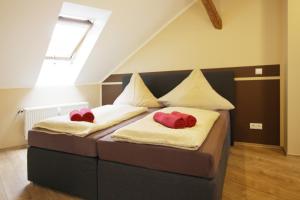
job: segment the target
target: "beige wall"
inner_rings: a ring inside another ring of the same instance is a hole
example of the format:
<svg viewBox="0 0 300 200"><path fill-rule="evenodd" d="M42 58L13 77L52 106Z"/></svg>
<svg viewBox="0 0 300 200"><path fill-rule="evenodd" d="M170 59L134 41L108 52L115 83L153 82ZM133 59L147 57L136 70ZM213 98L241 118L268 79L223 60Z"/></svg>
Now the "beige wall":
<svg viewBox="0 0 300 200"><path fill-rule="evenodd" d="M200 1L193 6L185 13L174 21L165 29L157 35L154 39L138 52L116 71L118 73L133 72L185 69L190 69L197 66L204 68L243 66L250 65L273 64L281 63L282 53L282 26L282 0L215 0L216 4L219 10L223 20L223 30L218 30L214 29Z"/></svg>
<svg viewBox="0 0 300 200"><path fill-rule="evenodd" d="M9 147L18 146L26 144L24 137L24 115L17 115L17 111L24 107L39 106L68 103L83 101L88 101L92 107L98 106L100 101L100 85L88 85L86 86L77 86L45 88L25 89L0 89L0 97L1 101L0 108L0 149Z"/></svg>
<svg viewBox="0 0 300 200"><path fill-rule="evenodd" d="M169 25L152 40L116 70L116 73L160 71L190 69L195 67L208 68L259 65L276 64L281 64L281 145L284 145L284 137L285 133L284 129L285 97L285 52L284 48L285 44L284 36L285 22L284 16L285 12L284 8L285 0L214 0L223 20L223 30L218 30L214 29L200 1Z"/></svg>
<svg viewBox="0 0 300 200"><path fill-rule="evenodd" d="M300 15L299 11L300 5L300 0L288 0L288 56L287 79L287 131L288 135L287 136L288 154L295 155L300 155L300 132L299 128L300 106L299 107L300 99L300 94L299 90L300 84L299 76L300 72L300 19Z"/></svg>

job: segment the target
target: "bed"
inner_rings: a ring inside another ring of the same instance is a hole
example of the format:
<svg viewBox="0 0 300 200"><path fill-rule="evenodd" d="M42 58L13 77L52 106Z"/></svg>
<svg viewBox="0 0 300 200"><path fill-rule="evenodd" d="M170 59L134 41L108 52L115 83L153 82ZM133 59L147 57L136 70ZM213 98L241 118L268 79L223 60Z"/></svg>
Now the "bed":
<svg viewBox="0 0 300 200"><path fill-rule="evenodd" d="M96 142L99 138L103 137L108 134L113 132L117 129L133 122L154 111L150 109L148 112L144 113L106 129L96 132L85 137L79 137L70 135L49 133L50 131L42 129L35 129L29 131L28 143L29 145L27 157L28 171L28 179L34 183L51 188L86 199L96 200L98 195L97 181L98 171L97 165L98 165Z"/></svg>
<svg viewBox="0 0 300 200"><path fill-rule="evenodd" d="M214 125L205 141L198 150L193 152L185 150L159 146L118 142L113 141L110 134L102 138L97 141L97 147L99 160L98 169L98 200L115 200L119 199L126 200L162 200L166 199L179 200L218 200L222 198L222 192L230 144L233 144L233 133L231 132L230 125L234 119L233 111L220 111L220 117ZM183 80L188 75L181 72L147 74L142 75L143 79L148 87L156 97L162 96ZM233 74L230 72L209 72L204 75L217 92L232 102L234 102L234 89ZM125 77L123 81L124 87L128 83L129 77Z"/></svg>
<svg viewBox="0 0 300 200"><path fill-rule="evenodd" d="M117 125L84 137L79 137L67 135L50 134L46 131L42 129L31 130L29 133L28 164L28 180L40 185L48 187L80 197L84 199L97 199L101 200L120 199L125 200L146 199L220 199L226 167L229 146L232 141L233 134L230 130L230 124L234 118L233 112L222 114L228 118L222 123L227 124L224 136L224 142L221 146L219 157L213 170L208 170L207 174L211 174L204 178L196 169L187 173L182 169L174 169L170 170L169 166L163 166L163 168L153 167L149 167L149 161L142 165L135 163L111 159L102 156L103 152L101 146L103 142L110 145L109 135L118 129L137 120L142 118L156 109L152 109L147 112ZM160 72L158 73L152 73L142 74L142 77L148 87L156 97L160 97L172 89L184 79L188 74L188 72ZM206 72L205 76L216 91L229 100L234 103L234 88L233 73L229 72ZM124 88L128 83L130 76L126 76L123 81ZM161 187L165 189L164 192L160 192ZM122 147L118 152L123 152ZM178 156L183 155L180 151ZM110 146L107 152L111 151ZM135 187L137 190L130 190ZM130 153L126 155L130 158ZM173 193L176 188L177 193ZM210 196L207 196L207 190ZM177 189L179 186L182 190ZM216 159L212 157L208 159Z"/></svg>

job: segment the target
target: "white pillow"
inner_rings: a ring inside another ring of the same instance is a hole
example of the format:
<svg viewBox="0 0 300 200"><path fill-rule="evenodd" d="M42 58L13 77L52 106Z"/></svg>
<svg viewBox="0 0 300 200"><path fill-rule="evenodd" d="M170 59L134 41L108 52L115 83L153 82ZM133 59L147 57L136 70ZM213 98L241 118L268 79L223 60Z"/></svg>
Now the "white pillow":
<svg viewBox="0 0 300 200"><path fill-rule="evenodd" d="M199 69L196 69L191 72L191 74L176 87L158 100L167 106L195 107L204 109L213 110L230 110L235 108L231 103L216 92L210 85L202 73Z"/></svg>
<svg viewBox="0 0 300 200"><path fill-rule="evenodd" d="M139 74L135 73L131 77L130 81L123 91L117 98L114 102L113 104L123 104L135 106L148 107L161 107L160 103L159 103L157 98L153 95L144 83L142 79Z"/></svg>

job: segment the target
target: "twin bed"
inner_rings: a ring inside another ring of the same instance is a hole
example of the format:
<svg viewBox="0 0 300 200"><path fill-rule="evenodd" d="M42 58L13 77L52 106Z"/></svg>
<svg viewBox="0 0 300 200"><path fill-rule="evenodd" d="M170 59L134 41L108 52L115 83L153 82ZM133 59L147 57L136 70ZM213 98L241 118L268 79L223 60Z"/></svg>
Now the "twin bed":
<svg viewBox="0 0 300 200"><path fill-rule="evenodd" d="M28 166L28 179L35 183L87 199L110 200L161 200L165 199L180 200L198 200L202 199L209 200L217 200L222 198L222 192L230 143L233 142L230 128L233 118L232 111L218 111L220 116L214 124L207 137L198 150L192 151L188 150L162 146L121 142L112 140L112 134L117 130L145 117L158 109L149 109L148 111L110 127L83 137L63 134L55 134L43 129L36 129L29 131ZM152 73L142 75L143 80L153 94L157 97L163 96L187 77L188 72L169 72L167 73ZM234 87L233 74L229 72L209 72L204 75L215 90L230 101L234 103ZM123 81L124 88L128 83L130 76L126 76Z"/></svg>

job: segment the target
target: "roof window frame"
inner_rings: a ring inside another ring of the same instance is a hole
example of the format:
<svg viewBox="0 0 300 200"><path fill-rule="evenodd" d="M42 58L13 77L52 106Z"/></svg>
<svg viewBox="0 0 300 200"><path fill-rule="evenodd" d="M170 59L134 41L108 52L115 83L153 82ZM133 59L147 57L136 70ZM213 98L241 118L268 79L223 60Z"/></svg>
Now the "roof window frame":
<svg viewBox="0 0 300 200"><path fill-rule="evenodd" d="M52 56L47 56L46 54L45 59L47 60L64 61L70 61L73 59L80 48L82 44L86 38L88 34L93 27L93 21L89 19L82 19L74 17L68 16L62 16L62 15L58 17L58 21L56 22L62 21L66 21L78 23L90 25L79 42L75 47L70 57L66 57Z"/></svg>

